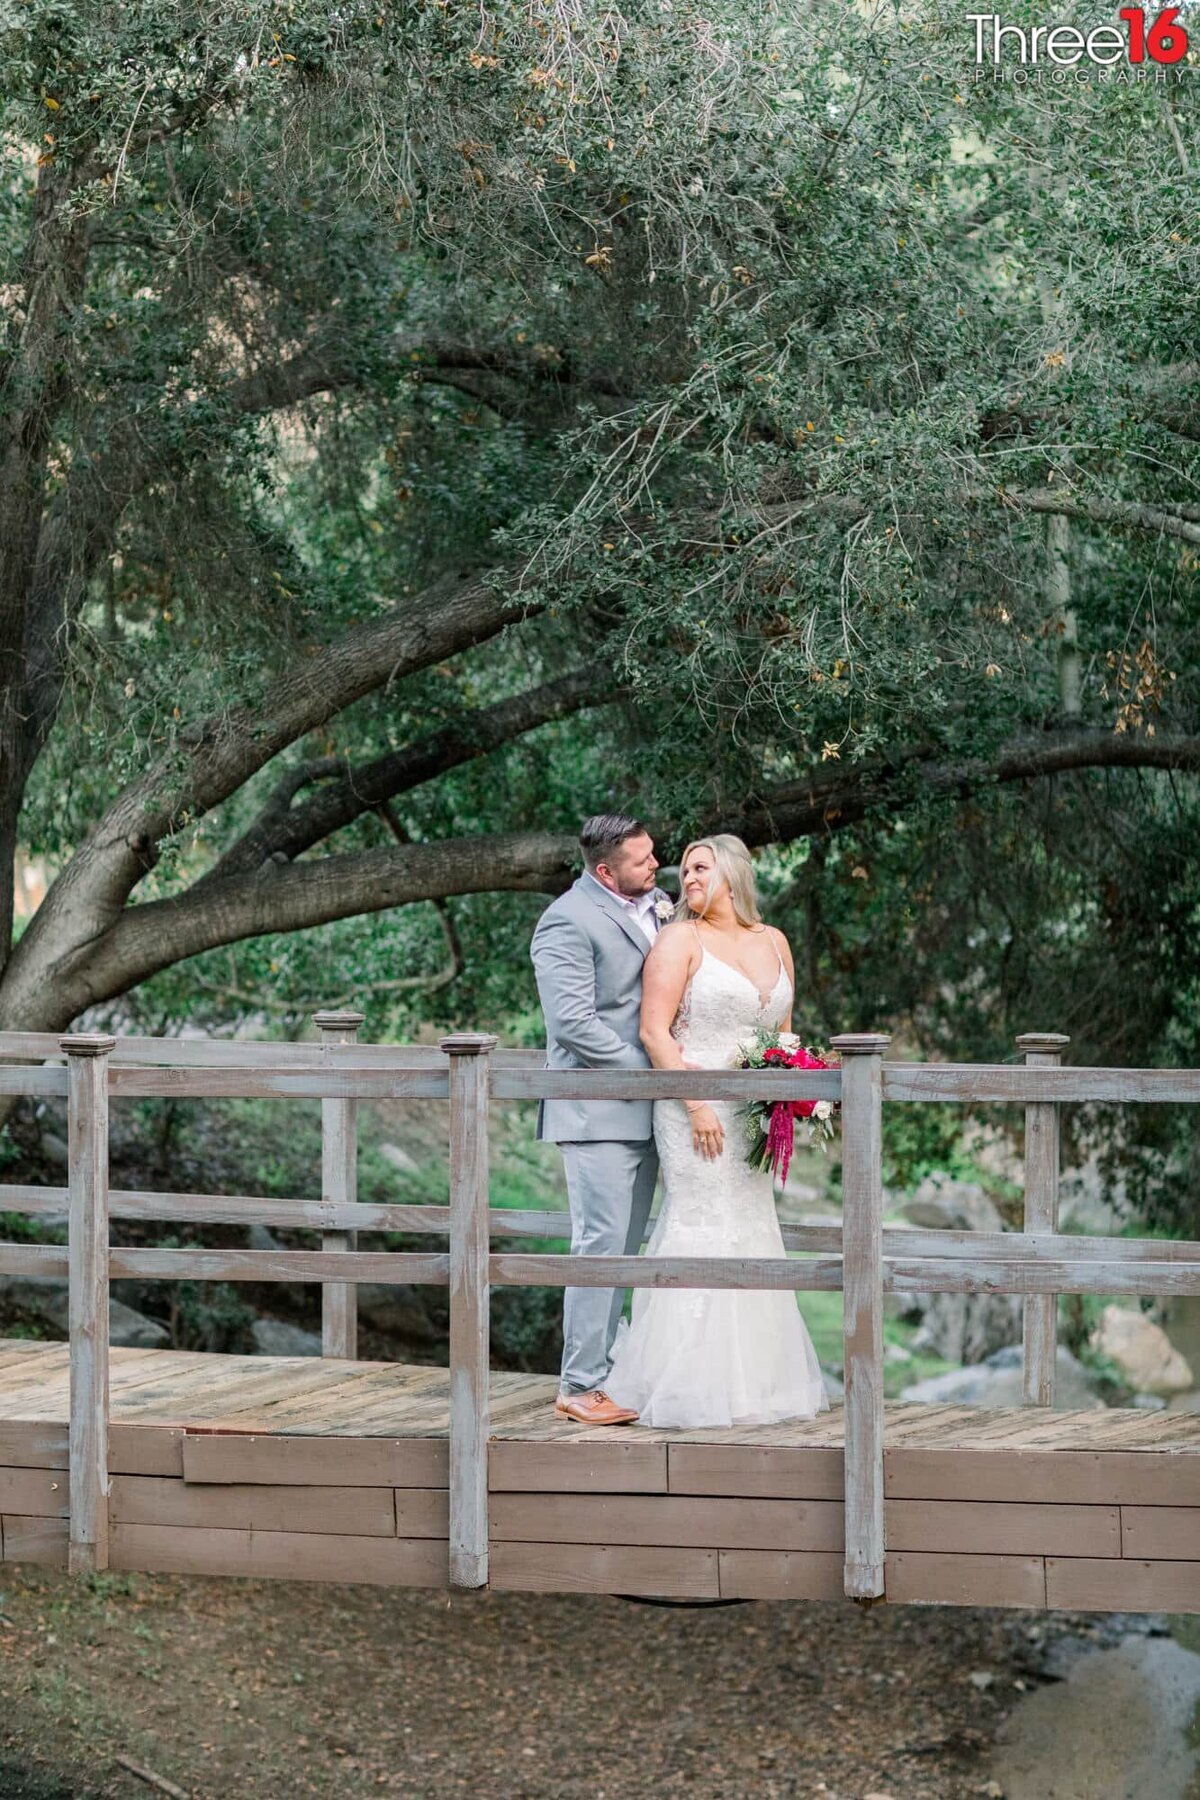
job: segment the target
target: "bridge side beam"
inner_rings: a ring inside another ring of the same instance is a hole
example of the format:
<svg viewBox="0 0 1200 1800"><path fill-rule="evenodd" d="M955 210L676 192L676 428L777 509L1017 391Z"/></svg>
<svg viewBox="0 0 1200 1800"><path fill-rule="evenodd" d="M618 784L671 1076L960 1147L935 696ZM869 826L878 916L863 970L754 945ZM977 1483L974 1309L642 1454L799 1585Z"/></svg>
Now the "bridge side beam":
<svg viewBox="0 0 1200 1800"><path fill-rule="evenodd" d="M1025 1105L1025 1193L1023 1230L1026 1234L1058 1232L1060 1154L1058 1102L1036 1102ZM1023 1305L1023 1397L1026 1404L1049 1407L1054 1405L1057 1346L1057 1294L1026 1296ZM1015 1039L1027 1066L1058 1067L1070 1037L1056 1033L1025 1033Z"/></svg>
<svg viewBox="0 0 1200 1800"><path fill-rule="evenodd" d="M450 1140L449 1145L450 1216L449 1251L450 1314L449 1521L449 1577L452 1588L475 1589L487 1586L488 1574L489 1299L489 1154L488 1139L490 1058L498 1039L487 1034L461 1033L442 1039L440 1047L449 1059Z"/></svg>
<svg viewBox="0 0 1200 1800"><path fill-rule="evenodd" d="M884 1458L883 1333L882 1053L891 1039L885 1034L842 1034L830 1040L842 1061L845 1510L844 1591L854 1599L869 1600L884 1596Z"/></svg>
<svg viewBox="0 0 1200 1800"><path fill-rule="evenodd" d="M109 1383L108 1060L116 1039L102 1034L77 1034L60 1039L68 1067L69 1495L68 1567L73 1575L102 1571L108 1567L109 1511L108 1433Z"/></svg>

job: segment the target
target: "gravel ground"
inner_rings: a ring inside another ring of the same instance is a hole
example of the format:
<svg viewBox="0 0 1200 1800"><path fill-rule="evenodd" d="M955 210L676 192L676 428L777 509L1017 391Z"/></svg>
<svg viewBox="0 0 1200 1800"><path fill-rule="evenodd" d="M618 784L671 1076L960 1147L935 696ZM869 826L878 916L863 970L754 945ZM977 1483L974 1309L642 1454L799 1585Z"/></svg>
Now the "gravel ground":
<svg viewBox="0 0 1200 1800"><path fill-rule="evenodd" d="M1021 1691L1037 1684L1045 1643L1072 1623L1025 1613L771 1603L677 1610L605 1598L492 1595L473 1597L357 1587L104 1576L82 1585L41 1571L0 1571L0 1794L8 1800L144 1800L156 1790L118 1764L124 1756L198 1800L396 1795L425 1800L468 1794L490 1800L637 1800L685 1792L690 1799L951 1800L1000 1792L985 1775L994 1732Z"/></svg>

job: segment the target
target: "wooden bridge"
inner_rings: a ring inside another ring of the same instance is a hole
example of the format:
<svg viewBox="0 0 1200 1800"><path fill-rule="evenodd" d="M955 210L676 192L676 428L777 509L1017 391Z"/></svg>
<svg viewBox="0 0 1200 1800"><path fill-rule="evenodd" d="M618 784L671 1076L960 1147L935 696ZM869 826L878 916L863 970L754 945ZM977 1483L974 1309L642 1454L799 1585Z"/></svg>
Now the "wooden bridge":
<svg viewBox="0 0 1200 1800"><path fill-rule="evenodd" d="M885 1063L885 1037L842 1036L840 1072L548 1072L537 1054L498 1050L492 1038L461 1034L432 1049L358 1044L359 1014L318 1014L318 1046L17 1034L0 1035L0 1093L66 1096L70 1151L67 1189L0 1187L0 1211L69 1217L69 1245L0 1245L0 1272L70 1275L68 1343L0 1342L0 1555L63 1566L448 1586L603 1592L693 1600L781 1597L1200 1612L1200 1416L1127 1410L1053 1411L1056 1294L1200 1294L1200 1244L1058 1234L1058 1109L1063 1102L1200 1100L1200 1072L1063 1068L1061 1036L1026 1035L1021 1066ZM496 1103L545 1097L751 1097L841 1098L844 1225L787 1227L785 1259L584 1258L491 1249L491 1240L568 1235L566 1215L489 1210L487 1125ZM845 1404L809 1423L726 1431L589 1430L554 1418L549 1378L488 1372L488 1291L495 1285L635 1285L844 1290ZM322 1199L313 1201L109 1191L107 1171L109 1097L266 1096L323 1101ZM1023 1105L1026 1149L1025 1229L993 1234L884 1227L880 1140L885 1107L928 1100ZM1025 1408L996 1410L884 1404L882 1321L885 1294L944 1291L1024 1294ZM324 1358L245 1357L108 1349L108 1282L124 1278L321 1283ZM413 1097L450 1105L450 1207L370 1205L355 1200L356 1101ZM449 1284L450 1368L407 1367L356 1360L356 1283ZM109 1219L250 1224L320 1232L320 1250L110 1247ZM358 1250L355 1231L429 1233L449 1247L420 1253Z"/></svg>

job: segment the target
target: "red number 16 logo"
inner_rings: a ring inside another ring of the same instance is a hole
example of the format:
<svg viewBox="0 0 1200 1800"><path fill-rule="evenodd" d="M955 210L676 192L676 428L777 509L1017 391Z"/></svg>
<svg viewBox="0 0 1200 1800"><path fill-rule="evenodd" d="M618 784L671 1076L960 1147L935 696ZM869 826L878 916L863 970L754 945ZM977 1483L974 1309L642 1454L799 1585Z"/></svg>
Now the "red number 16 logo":
<svg viewBox="0 0 1200 1800"><path fill-rule="evenodd" d="M1118 16L1129 25L1129 58L1132 64L1143 64L1148 53L1152 61L1162 64L1173 64L1181 61L1187 51L1189 42L1187 30L1178 22L1179 6L1171 6L1160 10L1147 32L1145 10L1140 7L1123 8Z"/></svg>

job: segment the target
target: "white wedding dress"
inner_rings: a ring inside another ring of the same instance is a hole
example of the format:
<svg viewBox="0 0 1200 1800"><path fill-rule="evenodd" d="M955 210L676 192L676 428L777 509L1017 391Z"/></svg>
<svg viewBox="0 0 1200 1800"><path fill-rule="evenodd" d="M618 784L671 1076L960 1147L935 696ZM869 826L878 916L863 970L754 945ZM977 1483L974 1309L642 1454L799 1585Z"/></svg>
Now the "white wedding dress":
<svg viewBox="0 0 1200 1800"><path fill-rule="evenodd" d="M643 1426L689 1428L760 1424L810 1417L829 1405L815 1351L791 1291L662 1289L634 1289L631 1324L619 1328L605 1391L616 1403L636 1409ZM726 1132L722 1155L710 1161L693 1150L690 1118L682 1101L668 1100L654 1103L654 1132L665 1186L660 1212L646 1254L702 1257L783 1257L786 1253L775 1209L772 1174L752 1169L746 1161L745 1123L734 1103L713 1103ZM736 1065L739 1044L758 1027L776 1030L788 1014L794 994L782 962L773 989L764 997L746 975L704 948L671 1030L689 1064L726 1070Z"/></svg>

